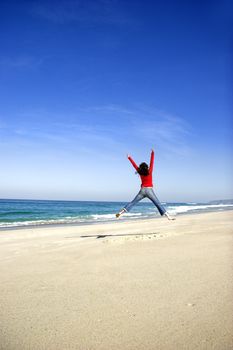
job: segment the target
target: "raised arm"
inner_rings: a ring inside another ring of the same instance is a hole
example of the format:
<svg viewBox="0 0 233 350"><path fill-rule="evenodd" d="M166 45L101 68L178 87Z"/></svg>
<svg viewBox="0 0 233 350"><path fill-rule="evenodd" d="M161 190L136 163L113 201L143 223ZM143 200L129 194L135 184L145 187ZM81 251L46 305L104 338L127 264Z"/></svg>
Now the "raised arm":
<svg viewBox="0 0 233 350"><path fill-rule="evenodd" d="M135 169L138 170L138 166L137 165L134 161L130 156L131 155L127 155L127 157Z"/></svg>
<svg viewBox="0 0 233 350"><path fill-rule="evenodd" d="M150 164L149 171L151 175L153 171L154 161L154 151L152 148L151 153Z"/></svg>

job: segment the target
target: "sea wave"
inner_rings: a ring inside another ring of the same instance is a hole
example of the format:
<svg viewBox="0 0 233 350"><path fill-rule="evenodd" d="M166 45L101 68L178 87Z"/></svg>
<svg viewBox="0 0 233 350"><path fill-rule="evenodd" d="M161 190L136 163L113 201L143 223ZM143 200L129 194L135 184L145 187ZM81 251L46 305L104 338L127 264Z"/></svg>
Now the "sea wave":
<svg viewBox="0 0 233 350"><path fill-rule="evenodd" d="M68 224L77 224L86 223L101 222L117 220L115 214L94 214L84 217L65 217L61 219L57 219L29 220L24 221L4 222L0 222L0 227L19 227L38 226L47 225ZM142 213L125 213L124 216L125 219L138 218L144 216ZM149 215L145 215L146 217Z"/></svg>
<svg viewBox="0 0 233 350"><path fill-rule="evenodd" d="M50 225L61 225L72 224L76 225L83 224L89 224L101 222L105 222L117 220L115 216L115 207L109 208L113 212L103 213L98 213L99 208L95 207L91 213L90 210L91 209L84 211L89 213L85 215L83 214L84 210L77 210L76 215L58 216L49 217L49 213L47 213L46 217L29 217L23 216L27 211L18 211L18 214L23 213L19 217L14 219L7 218L7 212L5 218L0 218L0 228L11 228ZM165 203L164 205L166 209L170 214L175 215L184 214L190 212L217 211L233 209L233 204L217 204L179 203ZM147 219L159 217L159 213L153 205L149 206L147 205L136 208L137 211L128 212L124 214L121 218L121 220L128 220ZM97 213L94 213L96 209Z"/></svg>
<svg viewBox="0 0 233 350"><path fill-rule="evenodd" d="M7 216L23 215L30 215L35 213L32 211L6 211L3 213L0 212L0 217Z"/></svg>
<svg viewBox="0 0 233 350"><path fill-rule="evenodd" d="M34 226L47 225L66 224L84 223L88 220L79 218L80 219L72 219L74 220L67 219L63 218L65 219L57 219L39 220L29 220L25 221L5 222L0 222L0 227L15 227Z"/></svg>
<svg viewBox="0 0 233 350"><path fill-rule="evenodd" d="M99 220L112 219L116 219L116 218L115 214L94 214L90 216L95 220ZM140 213L124 213L124 217L130 218L132 217L136 218L134 217L142 216L142 213L138 212Z"/></svg>
<svg viewBox="0 0 233 350"><path fill-rule="evenodd" d="M189 211L199 211L204 210L219 209L229 207L233 207L233 204L219 204L217 205L191 205L173 206L168 206L167 208L170 213L173 214L185 213Z"/></svg>

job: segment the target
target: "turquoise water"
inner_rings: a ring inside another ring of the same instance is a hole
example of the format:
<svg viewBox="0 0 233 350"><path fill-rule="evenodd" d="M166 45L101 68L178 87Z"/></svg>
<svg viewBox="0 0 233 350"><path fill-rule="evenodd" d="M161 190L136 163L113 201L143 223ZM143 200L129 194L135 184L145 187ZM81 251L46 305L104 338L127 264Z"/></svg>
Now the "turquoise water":
<svg viewBox="0 0 233 350"><path fill-rule="evenodd" d="M40 200L14 200L0 199L0 227L21 227L34 225L63 224L77 224L101 222L112 221L116 220L115 215L126 202L76 201L62 201ZM220 202L213 204L209 203L162 203L171 214L177 214L191 212L214 211L233 209L233 202L225 204ZM157 210L152 203L144 201L146 202L141 202L128 213L121 217L121 220L130 220L134 219L159 217Z"/></svg>

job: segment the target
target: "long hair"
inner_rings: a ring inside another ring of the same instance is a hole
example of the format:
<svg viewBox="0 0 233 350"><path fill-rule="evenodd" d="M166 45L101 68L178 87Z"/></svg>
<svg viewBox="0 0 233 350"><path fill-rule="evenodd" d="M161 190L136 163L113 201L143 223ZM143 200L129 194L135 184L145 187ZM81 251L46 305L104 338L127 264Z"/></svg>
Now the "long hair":
<svg viewBox="0 0 233 350"><path fill-rule="evenodd" d="M137 173L139 173L139 175L143 175L145 176L149 175L149 168L147 164L147 163L144 162L140 164L137 170Z"/></svg>

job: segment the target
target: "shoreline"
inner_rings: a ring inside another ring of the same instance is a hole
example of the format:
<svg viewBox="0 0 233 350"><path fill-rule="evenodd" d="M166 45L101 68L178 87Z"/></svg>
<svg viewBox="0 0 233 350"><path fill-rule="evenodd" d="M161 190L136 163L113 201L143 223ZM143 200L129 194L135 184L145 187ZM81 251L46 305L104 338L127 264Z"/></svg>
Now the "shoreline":
<svg viewBox="0 0 233 350"><path fill-rule="evenodd" d="M21 230L28 229L47 228L52 227L50 228L55 228L72 226L89 226L101 224L105 224L121 222L129 222L148 221L157 219L161 219L161 216L157 216L153 217L149 217L135 218L129 219L122 217L120 219L116 219L92 221L87 221L71 223L70 222L64 223L53 223L33 224L17 226L0 226L0 232L4 231ZM226 208L224 209L218 210L212 209L192 210L174 215L177 218L188 215L195 215L209 213L215 213L232 211L233 213L233 208Z"/></svg>

